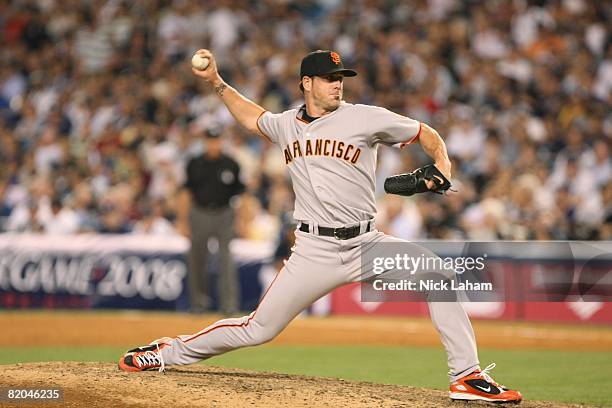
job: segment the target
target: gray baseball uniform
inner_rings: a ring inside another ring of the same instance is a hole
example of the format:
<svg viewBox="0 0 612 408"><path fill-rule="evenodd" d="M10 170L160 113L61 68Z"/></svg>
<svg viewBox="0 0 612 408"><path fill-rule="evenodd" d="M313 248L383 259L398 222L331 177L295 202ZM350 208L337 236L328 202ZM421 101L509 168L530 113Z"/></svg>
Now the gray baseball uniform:
<svg viewBox="0 0 612 408"><path fill-rule="evenodd" d="M412 246L415 252L435 256L428 250L374 230L373 225L376 212L375 199L375 174L378 144L403 146L417 139L420 133L420 123L380 107L342 103L337 110L310 122L304 119L305 108L289 110L279 114L263 113L258 120L260 131L282 149L296 196L294 218L302 224L309 224L308 232L296 229L296 242L291 256L269 287L254 312L244 317L221 320L192 335L179 336L160 352L166 364L189 364L242 347L256 345L269 341L282 331L293 318L317 299L339 286L364 279L361 262L361 244L372 243L374 252L378 244L396 242ZM428 302L430 315L448 355L449 377L453 381L478 368L475 338L470 322L461 304L456 302ZM341 240L331 237L318 235L318 227L347 227L359 225L361 234L353 238Z"/></svg>

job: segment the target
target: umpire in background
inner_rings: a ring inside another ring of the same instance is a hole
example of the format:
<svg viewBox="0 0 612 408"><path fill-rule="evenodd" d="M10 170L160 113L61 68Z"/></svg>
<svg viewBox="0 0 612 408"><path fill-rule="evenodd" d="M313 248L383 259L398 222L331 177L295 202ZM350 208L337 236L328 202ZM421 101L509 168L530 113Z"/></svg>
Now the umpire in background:
<svg viewBox="0 0 612 408"><path fill-rule="evenodd" d="M239 178L240 167L234 160L223 153L221 134L221 128L210 128L204 132L206 146L204 154L193 158L189 161L186 171L186 182L179 194L177 202L177 230L191 239L191 247L189 255L189 287L192 312L200 313L210 309L209 270L209 254L208 243L210 238L216 238L218 242L219 277L217 287L219 310L225 314L232 314L238 311L239 301L239 282L236 268L229 250L229 244L234 234L234 218L233 209L230 205L230 199L244 191L244 187Z"/></svg>

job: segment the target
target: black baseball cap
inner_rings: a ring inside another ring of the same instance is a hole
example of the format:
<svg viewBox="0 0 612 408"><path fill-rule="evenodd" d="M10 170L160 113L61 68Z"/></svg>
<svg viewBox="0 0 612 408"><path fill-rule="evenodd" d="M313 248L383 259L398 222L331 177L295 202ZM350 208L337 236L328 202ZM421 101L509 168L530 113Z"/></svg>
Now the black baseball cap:
<svg viewBox="0 0 612 408"><path fill-rule="evenodd" d="M325 50L318 50L308 54L302 59L300 71L300 79L306 76L318 76L335 73L341 73L347 77L353 77L357 75L356 71L349 69L345 69L339 54L333 51Z"/></svg>

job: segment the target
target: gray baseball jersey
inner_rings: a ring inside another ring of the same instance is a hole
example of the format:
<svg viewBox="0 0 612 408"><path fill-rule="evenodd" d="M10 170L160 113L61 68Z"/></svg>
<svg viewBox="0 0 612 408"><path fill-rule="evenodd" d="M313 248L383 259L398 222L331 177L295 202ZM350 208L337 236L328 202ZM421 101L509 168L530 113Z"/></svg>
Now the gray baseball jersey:
<svg viewBox="0 0 612 408"><path fill-rule="evenodd" d="M260 131L281 148L292 180L296 197L294 219L332 227L345 226L374 218L376 214L375 189L375 177L377 150L379 144L391 145L408 143L415 140L420 130L420 122L379 107L342 102L338 109L310 123L302 119L303 108L289 110L279 114L264 112L258 120Z"/></svg>

